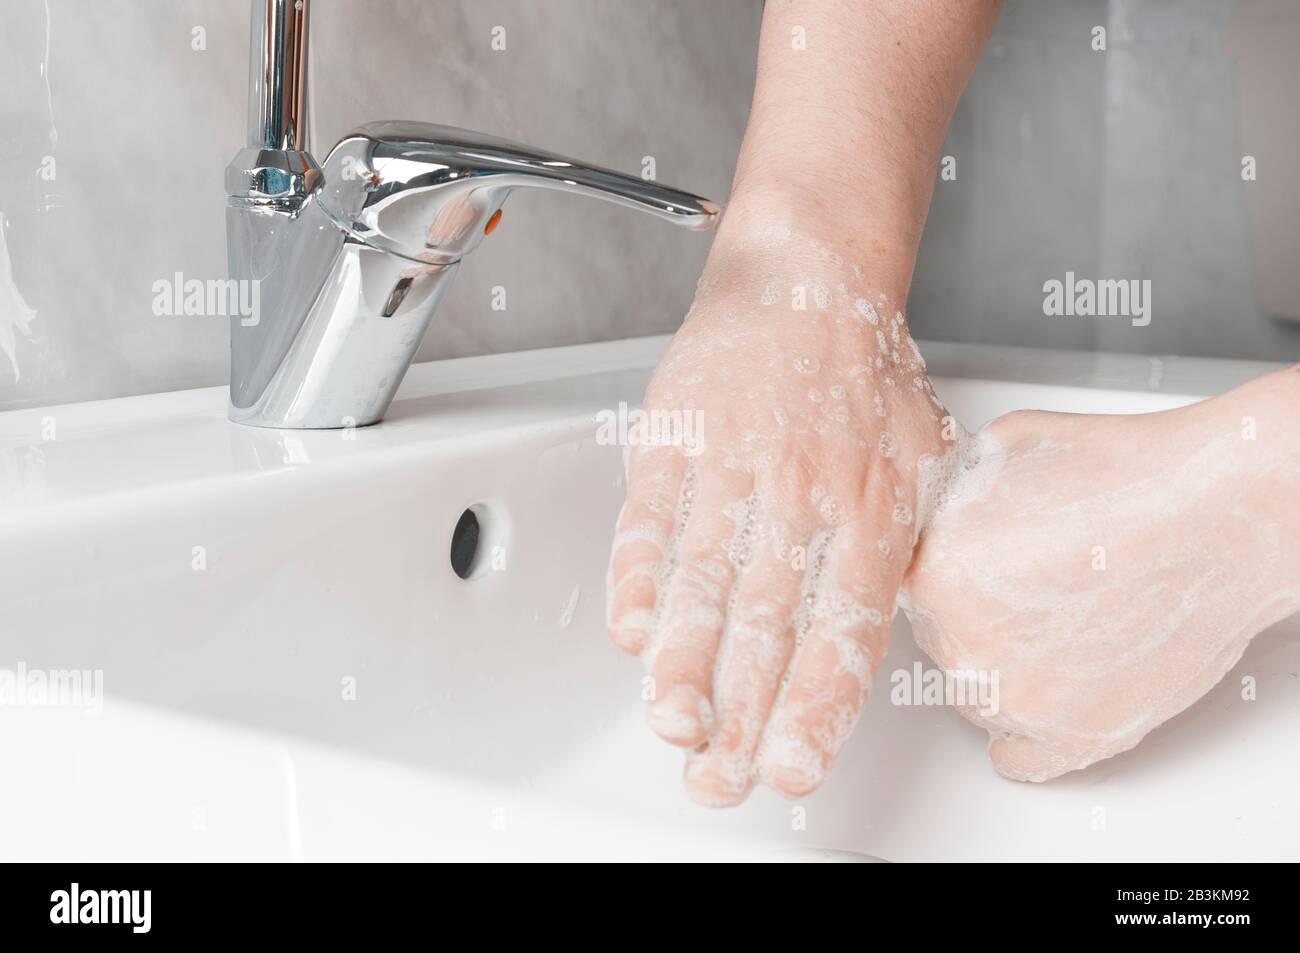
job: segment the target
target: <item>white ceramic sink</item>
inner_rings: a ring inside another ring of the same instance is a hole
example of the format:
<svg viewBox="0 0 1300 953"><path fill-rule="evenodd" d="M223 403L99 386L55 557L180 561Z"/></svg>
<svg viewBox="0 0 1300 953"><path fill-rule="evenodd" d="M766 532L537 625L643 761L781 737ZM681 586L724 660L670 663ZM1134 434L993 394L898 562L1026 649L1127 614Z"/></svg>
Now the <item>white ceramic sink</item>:
<svg viewBox="0 0 1300 953"><path fill-rule="evenodd" d="M1001 780L985 762L985 735L946 709L891 706L888 690L878 690L826 789L798 804L760 790L740 809L720 813L692 805L679 785L681 754L653 737L642 722L639 663L616 652L603 633L605 558L623 492L621 450L594 442L597 411L639 401L663 338L416 366L382 426L349 432L278 432L228 424L222 388L0 414L0 669L102 671L102 705L0 704L6 783L0 787L0 859L650 858L876 856L888 859L1293 859L1300 855L1300 819L1294 809L1300 722L1300 621L1292 619L1259 636L1237 668L1211 694L1128 754L1043 786ZM1016 407L1129 413L1179 405L1251 369L1209 367L1204 383L1171 394L1116 377L1112 390L1100 365L1064 372L1056 379L1090 378L1088 388L937 376L936 388L969 427ZM479 570L467 581L453 573L447 553L459 516L473 505L482 519ZM920 660L901 618L882 675ZM1258 701L1240 700L1240 675L1257 678Z"/></svg>

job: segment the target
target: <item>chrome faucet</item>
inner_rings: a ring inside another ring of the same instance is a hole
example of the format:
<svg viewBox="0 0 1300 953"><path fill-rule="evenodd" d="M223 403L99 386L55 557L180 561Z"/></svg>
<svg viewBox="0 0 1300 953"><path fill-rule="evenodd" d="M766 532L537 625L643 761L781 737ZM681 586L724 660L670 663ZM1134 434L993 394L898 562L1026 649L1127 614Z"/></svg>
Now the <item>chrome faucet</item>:
<svg viewBox="0 0 1300 953"><path fill-rule="evenodd" d="M252 0L249 143L227 167L227 239L231 279L256 283L252 313L231 315L230 420L246 424L282 428L335 428L369 425L382 419L459 264L497 225L506 196L517 187L545 188L606 199L695 230L712 227L720 207L703 198L497 138L435 124L408 122L372 122L343 137L319 166L309 152L306 104L309 0Z"/></svg>

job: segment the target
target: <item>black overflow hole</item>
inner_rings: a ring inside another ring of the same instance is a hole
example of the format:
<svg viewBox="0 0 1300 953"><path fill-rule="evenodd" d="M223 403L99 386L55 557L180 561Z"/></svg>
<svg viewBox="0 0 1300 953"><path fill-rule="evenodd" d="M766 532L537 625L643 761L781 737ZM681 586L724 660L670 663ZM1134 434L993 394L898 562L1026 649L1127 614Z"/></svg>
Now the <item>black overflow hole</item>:
<svg viewBox="0 0 1300 953"><path fill-rule="evenodd" d="M473 571L477 556L480 536L480 524L477 516L471 509L467 509L461 515L453 533L450 550L450 561L454 572L462 579L467 579Z"/></svg>

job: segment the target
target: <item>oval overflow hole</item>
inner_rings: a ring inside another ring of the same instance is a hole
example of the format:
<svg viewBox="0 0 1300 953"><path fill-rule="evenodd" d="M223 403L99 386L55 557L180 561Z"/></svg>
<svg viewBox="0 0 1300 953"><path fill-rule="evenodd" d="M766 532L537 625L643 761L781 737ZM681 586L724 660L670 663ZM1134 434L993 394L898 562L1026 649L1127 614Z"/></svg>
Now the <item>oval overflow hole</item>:
<svg viewBox="0 0 1300 953"><path fill-rule="evenodd" d="M450 560L453 571L462 579L468 579L476 567L482 530L478 516L472 507L465 510L461 515L453 532L450 549Z"/></svg>

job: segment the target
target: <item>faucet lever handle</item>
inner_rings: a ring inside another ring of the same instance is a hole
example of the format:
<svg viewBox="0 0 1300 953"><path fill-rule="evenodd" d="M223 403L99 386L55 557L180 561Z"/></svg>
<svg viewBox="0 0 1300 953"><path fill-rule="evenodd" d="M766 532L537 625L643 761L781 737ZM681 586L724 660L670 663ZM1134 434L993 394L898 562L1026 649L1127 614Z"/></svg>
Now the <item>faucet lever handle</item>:
<svg viewBox="0 0 1300 953"><path fill-rule="evenodd" d="M338 143L325 161L321 206L353 239L425 263L445 263L458 260L478 245L509 192L515 188L545 188L604 199L693 230L712 228L721 213L718 205L708 199L499 138L437 124L405 122L382 122L364 125Z"/></svg>

